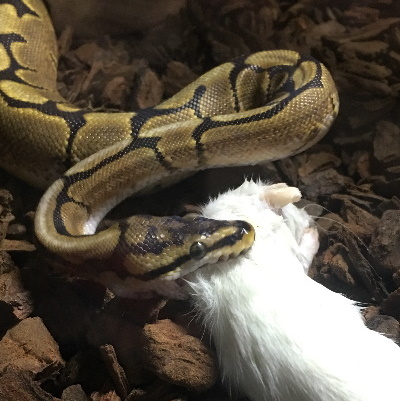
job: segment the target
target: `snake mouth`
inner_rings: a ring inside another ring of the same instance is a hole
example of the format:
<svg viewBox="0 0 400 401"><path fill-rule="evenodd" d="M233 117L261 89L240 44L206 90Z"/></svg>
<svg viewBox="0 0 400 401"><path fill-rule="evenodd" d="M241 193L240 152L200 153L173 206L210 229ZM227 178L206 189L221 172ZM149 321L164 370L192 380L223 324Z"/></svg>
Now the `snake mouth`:
<svg viewBox="0 0 400 401"><path fill-rule="evenodd" d="M245 254L249 251L250 247L249 247L242 250L238 253L231 252L233 253L221 255L215 263L224 262L231 260L233 260Z"/></svg>

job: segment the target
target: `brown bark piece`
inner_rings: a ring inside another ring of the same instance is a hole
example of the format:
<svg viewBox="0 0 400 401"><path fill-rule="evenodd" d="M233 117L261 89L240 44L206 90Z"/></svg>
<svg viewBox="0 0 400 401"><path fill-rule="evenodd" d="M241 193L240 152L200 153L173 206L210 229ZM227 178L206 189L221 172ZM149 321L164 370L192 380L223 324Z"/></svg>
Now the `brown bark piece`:
<svg viewBox="0 0 400 401"><path fill-rule="evenodd" d="M373 318L378 315L379 315L380 309L379 311L379 307L375 306L369 306L367 307L362 309L361 312L361 313L365 320L366 321Z"/></svg>
<svg viewBox="0 0 400 401"><path fill-rule="evenodd" d="M384 300L380 306L381 311L382 313L393 317L400 321L400 288L399 288L393 292Z"/></svg>
<svg viewBox="0 0 400 401"><path fill-rule="evenodd" d="M119 107L123 106L125 98L130 91L130 84L124 76L118 76L111 79L105 86L102 94L102 98L105 103L113 105Z"/></svg>
<svg viewBox="0 0 400 401"><path fill-rule="evenodd" d="M0 251L0 275L11 272L17 269L17 267L14 263L10 255L6 252L4 252Z"/></svg>
<svg viewBox="0 0 400 401"><path fill-rule="evenodd" d="M301 179L302 185L300 185L300 189L303 194L312 195L313 198L320 196L328 196L333 193L341 192L352 185L353 181L348 177L339 174L336 170L332 169L326 169L328 170L319 171L306 176Z"/></svg>
<svg viewBox="0 0 400 401"><path fill-rule="evenodd" d="M112 345L107 344L100 347L100 352L107 368L114 385L117 393L121 399L125 399L129 392L129 384L126 376L124 371L122 367L119 363L114 349Z"/></svg>
<svg viewBox="0 0 400 401"><path fill-rule="evenodd" d="M396 288L400 288L400 268L398 271L393 274L392 279L393 277L393 282Z"/></svg>
<svg viewBox="0 0 400 401"><path fill-rule="evenodd" d="M387 198L391 198L396 197L400 194L400 179L393 179L389 181L386 180L382 177L378 178L373 184L372 188L374 191L376 193Z"/></svg>
<svg viewBox="0 0 400 401"><path fill-rule="evenodd" d="M91 401L122 401L113 387L109 381L106 381L106 382L100 390L92 392L91 396L90 397Z"/></svg>
<svg viewBox="0 0 400 401"><path fill-rule="evenodd" d="M60 401L59 399L44 391L37 382L32 380L32 374L26 372L10 369L0 376L0 401Z"/></svg>
<svg viewBox="0 0 400 401"><path fill-rule="evenodd" d="M394 317L385 315L378 315L366 320L367 327L382 334L395 341L398 341L400 338L400 325L398 321Z"/></svg>
<svg viewBox="0 0 400 401"><path fill-rule="evenodd" d="M121 399L114 390L108 390L107 392L99 391L100 392L95 392L91 394L91 400L94 401L121 401Z"/></svg>
<svg viewBox="0 0 400 401"><path fill-rule="evenodd" d="M136 389L132 390L128 396L125 401L171 401L181 396L185 391L182 387L175 386L159 379L155 379L151 384L151 386L147 386L146 390L140 389Z"/></svg>
<svg viewBox="0 0 400 401"><path fill-rule="evenodd" d="M373 142L374 150L374 155L377 160L384 165L399 161L400 157L400 128L392 122L381 120L376 125L376 134Z"/></svg>
<svg viewBox="0 0 400 401"><path fill-rule="evenodd" d="M177 61L170 61L167 65L166 72L162 79L164 86L165 95L169 97L173 95L192 82L197 78L197 74L194 73L187 65Z"/></svg>
<svg viewBox="0 0 400 401"><path fill-rule="evenodd" d="M177 13L184 5L184 0L138 0L133 2L124 0L114 0L112 3L107 0L88 0L84 2L77 0L49 0L49 5L51 14L55 27L58 32L62 31L67 25L71 25L78 36L89 37L101 36L105 34L126 34L147 29L162 22L168 15Z"/></svg>
<svg viewBox="0 0 400 401"><path fill-rule="evenodd" d="M140 343L142 328L126 319L120 314L110 314L106 309L96 320L87 335L89 343L93 346L99 347L105 344L112 344L115 350L119 362L123 368L126 376L131 386L140 386L146 379L146 374L143 370L140 357L140 351L138 345Z"/></svg>
<svg viewBox="0 0 400 401"><path fill-rule="evenodd" d="M5 237L8 229L9 223L15 218L11 212L11 208L10 203L12 202L13 198L10 192L4 189L0 189L0 244Z"/></svg>
<svg viewBox="0 0 400 401"><path fill-rule="evenodd" d="M92 347L90 348L86 348L69 358L66 362L65 366L61 369L59 376L57 378L57 383L61 389L69 387L79 383L86 391L90 391L101 388L108 377L108 373L101 358L97 349Z"/></svg>
<svg viewBox="0 0 400 401"><path fill-rule="evenodd" d="M82 45L74 51L75 54L78 59L89 66L93 66L95 62L104 57L104 52L105 52L97 43L93 42L89 42Z"/></svg>
<svg viewBox="0 0 400 401"><path fill-rule="evenodd" d="M337 214L333 213L327 213L317 220L317 222L318 226L322 228L322 233L320 234L324 234L325 232L330 233L336 233L341 232L341 228L345 223L341 217Z"/></svg>
<svg viewBox="0 0 400 401"><path fill-rule="evenodd" d="M161 310L164 308L167 303L166 299L155 298L145 299L127 299L115 297L109 302L108 302L104 310L105 314L111 315L116 318L121 317L121 311L123 311L123 319L139 326L143 326L147 323L154 323L158 320L158 316Z"/></svg>
<svg viewBox="0 0 400 401"><path fill-rule="evenodd" d="M10 239L18 240L19 239L24 239L25 235L26 235L27 229L25 225L20 223L11 223L8 228L7 233L7 237Z"/></svg>
<svg viewBox="0 0 400 401"><path fill-rule="evenodd" d="M182 386L195 391L202 391L208 389L215 383L217 376L217 364L215 357L209 349L203 345L201 341L197 338L187 335L185 330L168 319L161 320L154 324L149 324L145 326L143 336L143 344L142 355L146 367L162 379L174 384Z"/></svg>
<svg viewBox="0 0 400 401"><path fill-rule="evenodd" d="M0 301L10 305L16 318L21 320L29 316L33 310L33 301L29 292L25 289L21 280L20 272L16 267L14 270L0 275Z"/></svg>
<svg viewBox="0 0 400 401"><path fill-rule="evenodd" d="M83 390L80 384L76 385L73 385L68 387L62 392L61 401L90 401L88 397Z"/></svg>
<svg viewBox="0 0 400 401"><path fill-rule="evenodd" d="M344 255L348 254L348 250L344 248L342 244L335 244L328 249L324 254L323 263L327 265L325 266L330 269L330 273L337 277L341 281L349 285L355 285L355 281L349 271L349 267Z"/></svg>
<svg viewBox="0 0 400 401"><path fill-rule="evenodd" d="M26 313L26 316L30 314L32 307L28 294L24 290L20 281L19 273L16 266L7 252L0 252L0 338L4 335L7 330L18 322L18 317L23 317ZM24 293L28 297L26 303L22 301Z"/></svg>
<svg viewBox="0 0 400 401"><path fill-rule="evenodd" d="M0 251L9 251L7 252L13 251L32 252L36 250L36 246L31 243L27 241L23 240L22 240L3 239L0 244Z"/></svg>
<svg viewBox="0 0 400 401"><path fill-rule="evenodd" d="M332 151L330 152L321 151L319 152L308 154L303 155L304 161L298 169L298 173L300 178L305 177L317 171L333 167L337 167L341 165L342 161Z"/></svg>
<svg viewBox="0 0 400 401"><path fill-rule="evenodd" d="M358 174L362 178L367 178L371 176L370 161L370 153L366 151L355 151L351 157L351 161L350 161L348 169L351 176Z"/></svg>
<svg viewBox="0 0 400 401"><path fill-rule="evenodd" d="M133 389L130 393L125 401L150 401L150 398L146 391L141 389Z"/></svg>
<svg viewBox="0 0 400 401"><path fill-rule="evenodd" d="M385 284L379 275L376 270L377 262L374 260L370 261L365 257L360 248L359 243L353 236L344 236L344 243L348 251L348 256L358 276L365 288L369 291L371 295L377 302L381 302L387 297L388 293Z"/></svg>
<svg viewBox="0 0 400 401"><path fill-rule="evenodd" d="M57 41L58 49L58 56L60 57L66 54L70 49L72 44L74 32L72 27L68 24L62 31L59 36Z"/></svg>
<svg viewBox="0 0 400 401"><path fill-rule="evenodd" d="M349 9L344 11L342 15L342 22L352 26L362 26L367 23L371 23L375 21L379 18L379 10L369 7L355 6L351 6Z"/></svg>
<svg viewBox="0 0 400 401"><path fill-rule="evenodd" d="M104 287L92 282L72 277L59 276L51 274L45 264L42 267L38 262L35 268L24 271L24 280L32 295L35 305L35 313L42 317L52 335L64 350L69 352L77 350L75 349L85 342L86 334L99 307L103 306Z"/></svg>
<svg viewBox="0 0 400 401"><path fill-rule="evenodd" d="M378 218L352 202L350 197L346 197L348 198L343 200L342 212L343 218L349 223L347 225L354 234L364 240L369 238L379 222Z"/></svg>
<svg viewBox="0 0 400 401"><path fill-rule="evenodd" d="M375 230L372 235L369 248L372 254L373 253L380 263L377 267L382 274L389 275L391 276L400 269L400 210L386 210L383 214Z"/></svg>
<svg viewBox="0 0 400 401"><path fill-rule="evenodd" d="M23 320L7 332L0 342L0 373L4 371L8 366L12 365L24 370L29 370L34 373L43 380L49 378L63 366L64 362L59 352L58 346L39 317L28 318Z"/></svg>
<svg viewBox="0 0 400 401"><path fill-rule="evenodd" d="M134 93L135 99L134 106L140 109L154 106L160 103L163 93L163 85L161 81L155 72L148 68L146 68L140 75L137 82L137 87Z"/></svg>

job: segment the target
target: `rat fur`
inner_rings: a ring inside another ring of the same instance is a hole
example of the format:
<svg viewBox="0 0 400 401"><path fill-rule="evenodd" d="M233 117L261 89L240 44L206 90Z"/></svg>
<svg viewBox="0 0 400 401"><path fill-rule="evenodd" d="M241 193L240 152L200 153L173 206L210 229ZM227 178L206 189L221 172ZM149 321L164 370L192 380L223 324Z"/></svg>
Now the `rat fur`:
<svg viewBox="0 0 400 401"><path fill-rule="evenodd" d="M202 210L204 216L216 219L242 219L252 224L256 231L255 243L248 253L236 259L200 269L187 277L187 283L196 309L211 333L216 349L223 379L229 383L231 389L245 395L252 401L400 401L400 392L398 385L400 358L400 348L391 340L365 326L359 310L351 300L322 286L305 275L318 248L318 235L310 215L290 203L285 206L276 200L276 185L284 190L285 184L266 185L249 181L209 202Z"/></svg>

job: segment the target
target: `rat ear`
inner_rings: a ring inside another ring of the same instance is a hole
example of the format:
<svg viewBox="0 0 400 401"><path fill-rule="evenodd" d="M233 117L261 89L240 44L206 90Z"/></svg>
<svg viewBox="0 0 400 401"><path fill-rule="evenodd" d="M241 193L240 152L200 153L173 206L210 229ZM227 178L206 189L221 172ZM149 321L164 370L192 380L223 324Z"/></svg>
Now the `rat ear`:
<svg viewBox="0 0 400 401"><path fill-rule="evenodd" d="M290 187L284 183L278 183L270 185L264 187L264 191L261 196L271 207L276 208L282 208L290 203L298 202L301 198L301 193L299 189L295 187Z"/></svg>

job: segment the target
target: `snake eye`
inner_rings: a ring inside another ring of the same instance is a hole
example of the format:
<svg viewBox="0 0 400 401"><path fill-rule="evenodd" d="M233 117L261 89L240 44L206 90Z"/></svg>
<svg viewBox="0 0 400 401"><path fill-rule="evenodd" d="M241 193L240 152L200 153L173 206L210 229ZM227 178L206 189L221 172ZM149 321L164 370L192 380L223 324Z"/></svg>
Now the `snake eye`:
<svg viewBox="0 0 400 401"><path fill-rule="evenodd" d="M190 250L190 256L194 259L199 260L203 258L206 254L207 252L207 248L205 244L201 242L195 242L191 245Z"/></svg>

